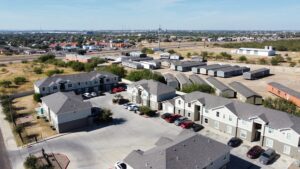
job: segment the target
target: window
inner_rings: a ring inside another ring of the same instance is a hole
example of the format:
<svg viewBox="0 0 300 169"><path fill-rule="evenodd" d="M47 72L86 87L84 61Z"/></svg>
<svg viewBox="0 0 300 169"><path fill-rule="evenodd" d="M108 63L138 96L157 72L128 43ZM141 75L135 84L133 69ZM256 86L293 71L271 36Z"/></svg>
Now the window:
<svg viewBox="0 0 300 169"><path fill-rule="evenodd" d="M273 148L273 140L272 140L268 138L266 138L266 146L272 148Z"/></svg>
<svg viewBox="0 0 300 169"><path fill-rule="evenodd" d="M244 139L248 138L247 137L247 131L243 130L241 130L240 133L240 137Z"/></svg>
<svg viewBox="0 0 300 169"><path fill-rule="evenodd" d="M286 136L287 139L290 140L291 140L291 133L287 133Z"/></svg>
<svg viewBox="0 0 300 169"><path fill-rule="evenodd" d="M191 107L191 103L188 103L188 107Z"/></svg>
<svg viewBox="0 0 300 169"><path fill-rule="evenodd" d="M274 129L273 129L269 127L268 129L268 133L270 133L270 134L274 132Z"/></svg>
<svg viewBox="0 0 300 169"><path fill-rule="evenodd" d="M283 149L283 153L289 155L290 155L291 147L287 145L284 145Z"/></svg>
<svg viewBox="0 0 300 169"><path fill-rule="evenodd" d="M106 79L106 82L109 82L110 80L111 79Z"/></svg>
<svg viewBox="0 0 300 169"><path fill-rule="evenodd" d="M229 121L232 121L232 117L230 115L229 117Z"/></svg>
<svg viewBox="0 0 300 169"><path fill-rule="evenodd" d="M188 113L188 117L192 116L190 115L192 114Z"/></svg>
<svg viewBox="0 0 300 169"><path fill-rule="evenodd" d="M72 84L68 84L68 87L72 87Z"/></svg>
<svg viewBox="0 0 300 169"><path fill-rule="evenodd" d="M218 118L220 113L218 111L217 113L216 111L216 115Z"/></svg>
<svg viewBox="0 0 300 169"><path fill-rule="evenodd" d="M182 111L178 110L178 114L180 114L180 112Z"/></svg>
<svg viewBox="0 0 300 169"><path fill-rule="evenodd" d="M45 91L45 87L44 88L43 86L42 91Z"/></svg>
<svg viewBox="0 0 300 169"><path fill-rule="evenodd" d="M227 118L226 117L224 113L223 115L223 119Z"/></svg>
<svg viewBox="0 0 300 169"><path fill-rule="evenodd" d="M219 129L219 122L218 121L214 121L214 127L217 129Z"/></svg>
<svg viewBox="0 0 300 169"><path fill-rule="evenodd" d="M55 86L54 85L53 90L57 90L57 86Z"/></svg>
<svg viewBox="0 0 300 169"><path fill-rule="evenodd" d="M178 100L178 104L180 105L181 104L181 100Z"/></svg>
<svg viewBox="0 0 300 169"><path fill-rule="evenodd" d="M205 118L204 122L205 120L205 123L208 123L208 119Z"/></svg>
<svg viewBox="0 0 300 169"><path fill-rule="evenodd" d="M232 127L230 126L226 126L226 133L231 134L232 134Z"/></svg>
<svg viewBox="0 0 300 169"><path fill-rule="evenodd" d="M78 86L80 86L80 82L78 82Z"/></svg>

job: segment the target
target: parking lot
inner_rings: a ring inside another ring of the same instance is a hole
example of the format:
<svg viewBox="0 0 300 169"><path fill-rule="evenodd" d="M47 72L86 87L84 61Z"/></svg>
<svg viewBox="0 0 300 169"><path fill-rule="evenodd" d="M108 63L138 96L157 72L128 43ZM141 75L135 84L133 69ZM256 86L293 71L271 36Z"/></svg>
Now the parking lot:
<svg viewBox="0 0 300 169"><path fill-rule="evenodd" d="M69 166L70 169L106 169L113 168L114 163L119 160L121 160L134 149L139 149L146 150L152 148L157 140L163 136L173 138L182 131L181 127L170 124L159 118L147 118L136 114L127 110L121 105L113 104L112 101L113 95L107 93L103 96L101 96L90 99L91 103L95 106L112 109L114 121L111 125L95 125L88 128L73 132L69 134L59 135L52 139L36 144L29 148L20 149L20 151L13 154L15 162L13 168L22 168L22 161L27 157L29 153L39 150L43 147L46 151L56 153L62 153L68 156L71 162ZM285 169L291 164L291 159L286 157L282 157L273 164L269 166L265 166L259 163L258 160L251 160L246 157L246 153L251 146L244 143L239 147L232 150L230 168L235 169L242 169L251 168L249 169L264 168ZM201 134L224 143L226 144L229 139L229 137L214 130L205 128L199 132ZM126 97L126 91L121 94Z"/></svg>

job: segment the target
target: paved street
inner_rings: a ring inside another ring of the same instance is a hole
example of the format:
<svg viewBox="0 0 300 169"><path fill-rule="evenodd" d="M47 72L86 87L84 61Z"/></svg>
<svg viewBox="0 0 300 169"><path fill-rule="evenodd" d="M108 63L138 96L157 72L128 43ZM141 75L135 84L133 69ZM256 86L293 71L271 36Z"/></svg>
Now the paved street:
<svg viewBox="0 0 300 169"><path fill-rule="evenodd" d="M4 142L1 130L0 131L0 168L3 169L11 169L9 160L8 156Z"/></svg>

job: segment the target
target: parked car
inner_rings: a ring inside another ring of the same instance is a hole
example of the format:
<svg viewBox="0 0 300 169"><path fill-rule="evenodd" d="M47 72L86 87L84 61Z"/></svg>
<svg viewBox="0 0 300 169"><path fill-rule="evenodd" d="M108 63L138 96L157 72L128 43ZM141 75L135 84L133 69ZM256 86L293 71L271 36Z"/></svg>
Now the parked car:
<svg viewBox="0 0 300 169"><path fill-rule="evenodd" d="M127 165L125 163L121 162L117 162L114 167L116 169L127 169Z"/></svg>
<svg viewBox="0 0 300 169"><path fill-rule="evenodd" d="M205 127L199 124L195 123L192 125L192 130L195 132L197 132L203 129Z"/></svg>
<svg viewBox="0 0 300 169"><path fill-rule="evenodd" d="M257 146L253 146L247 153L247 157L251 159L255 159L259 157L264 151L265 150L260 147L261 146L255 145Z"/></svg>
<svg viewBox="0 0 300 169"><path fill-rule="evenodd" d="M128 109L129 106L134 104L131 103L126 103L123 105L125 109Z"/></svg>
<svg viewBox="0 0 300 169"><path fill-rule="evenodd" d="M180 126L181 126L181 127L186 129L191 128L194 123L194 122L190 120L185 120L187 121L182 122Z"/></svg>
<svg viewBox="0 0 300 169"><path fill-rule="evenodd" d="M82 96L85 98L91 98L92 97L90 93L84 93Z"/></svg>
<svg viewBox="0 0 300 169"><path fill-rule="evenodd" d="M181 115L175 114L174 114L169 117L164 119L168 122L171 123L172 123L176 120L181 117Z"/></svg>
<svg viewBox="0 0 300 169"><path fill-rule="evenodd" d="M165 113L160 116L162 117L160 118L165 119L171 116L173 114L169 113Z"/></svg>
<svg viewBox="0 0 300 169"><path fill-rule="evenodd" d="M174 122L175 125L180 126L182 122L187 121L185 120L189 120L185 117L181 117L176 120Z"/></svg>
<svg viewBox="0 0 300 169"><path fill-rule="evenodd" d="M97 93L96 92L92 92L90 93L91 97L96 97L97 95Z"/></svg>
<svg viewBox="0 0 300 169"><path fill-rule="evenodd" d="M242 141L241 139L237 137L235 137L231 138L228 142L227 145L233 147L239 147L237 146L241 145Z"/></svg>
<svg viewBox="0 0 300 169"><path fill-rule="evenodd" d="M129 108L126 108L130 111L138 111L139 109L139 107L133 104L127 107Z"/></svg>
<svg viewBox="0 0 300 169"><path fill-rule="evenodd" d="M259 160L261 163L266 165L270 163L271 161L275 160L277 154L276 153L274 149L268 148L270 149L268 149L260 155Z"/></svg>
<svg viewBox="0 0 300 169"><path fill-rule="evenodd" d="M116 93L120 92L125 91L125 88L123 87L116 87L112 89L112 93Z"/></svg>

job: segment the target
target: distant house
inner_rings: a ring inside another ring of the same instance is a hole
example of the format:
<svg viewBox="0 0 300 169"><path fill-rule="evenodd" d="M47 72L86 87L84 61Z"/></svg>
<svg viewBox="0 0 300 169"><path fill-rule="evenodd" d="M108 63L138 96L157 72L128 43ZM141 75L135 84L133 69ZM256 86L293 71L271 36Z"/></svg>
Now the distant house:
<svg viewBox="0 0 300 169"><path fill-rule="evenodd" d="M53 125L59 133L67 132L71 130L87 126L89 123L89 119L91 116L91 112L92 106L90 102L84 102L81 96L77 94L76 96L74 92L58 92L41 98L42 102L42 111L43 109L45 115L49 121L51 125Z"/></svg>
<svg viewBox="0 0 300 169"><path fill-rule="evenodd" d="M170 86L176 89L179 87L179 83L175 77L175 76L169 73L165 74L163 76L167 84L167 86Z"/></svg>
<svg viewBox="0 0 300 169"><path fill-rule="evenodd" d="M215 78L213 77L208 77L206 80L208 84L214 88L215 88L217 96L221 96L229 98L234 98L235 96L235 91L234 91L224 84Z"/></svg>
<svg viewBox="0 0 300 169"><path fill-rule="evenodd" d="M162 108L162 101L168 100L176 96L176 90L172 87L166 85L160 82L159 82L152 80L142 80L137 82L136 82L129 85L127 89L127 92L130 96L130 100L135 103L140 104L144 106L147 106L154 110L161 110Z"/></svg>
<svg viewBox="0 0 300 169"><path fill-rule="evenodd" d="M186 86L193 84L192 83L186 75L182 73L177 73L175 76L177 80L179 83L180 88L181 90Z"/></svg>
<svg viewBox="0 0 300 169"><path fill-rule="evenodd" d="M172 139L165 137L160 138L156 143L156 147L146 151L139 150L135 150L130 153L124 160L126 164L128 169L207 169L217 169L226 168L230 160L230 148L226 145L201 135L192 132L184 131L178 135L175 139Z"/></svg>
<svg viewBox="0 0 300 169"><path fill-rule="evenodd" d="M233 50L232 53L237 54L253 55L260 56L275 56L276 52L273 48L272 46L265 46L265 48L264 49L252 48L240 48L236 50Z"/></svg>
<svg viewBox="0 0 300 169"><path fill-rule="evenodd" d="M241 83L239 82L233 82L228 85L235 91L236 91L236 96L240 101L248 103L257 105L261 105L263 101L262 96L258 95L258 94Z"/></svg>
<svg viewBox="0 0 300 169"><path fill-rule="evenodd" d="M159 69L161 66L161 61L159 60L151 60L147 61L142 61L140 62L144 69Z"/></svg>
<svg viewBox="0 0 300 169"><path fill-rule="evenodd" d="M173 55L170 55L170 60L181 60L183 58L180 56L175 54L171 54Z"/></svg>
<svg viewBox="0 0 300 169"><path fill-rule="evenodd" d="M143 69L143 65L139 62L127 60L123 61L122 62L122 66L134 69Z"/></svg>
<svg viewBox="0 0 300 169"><path fill-rule="evenodd" d="M65 59L65 61L73 61L77 62L86 63L90 62L92 58L93 57L85 55L73 54L66 54Z"/></svg>
<svg viewBox="0 0 300 169"><path fill-rule="evenodd" d="M160 55L160 59L170 59L171 54L167 52L162 53Z"/></svg>
<svg viewBox="0 0 300 169"><path fill-rule="evenodd" d="M111 90L112 87L117 85L119 81L119 77L113 74L106 72L101 72L93 71L93 72L64 75L54 75L54 76L39 80L34 83L34 87L35 93L40 93L38 94L46 95L54 93L61 91L62 92L73 91L76 93L92 92L107 91Z"/></svg>
<svg viewBox="0 0 300 169"><path fill-rule="evenodd" d="M281 84L274 82L272 82L268 84L267 88L268 92L272 93L273 94L278 96L279 97L292 102L299 107L300 107L300 92L296 91Z"/></svg>
<svg viewBox="0 0 300 169"><path fill-rule="evenodd" d="M268 76L270 75L270 69L264 68L260 68L262 69L253 70L255 71L244 72L243 74L243 78L247 80L253 80Z"/></svg>

